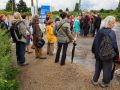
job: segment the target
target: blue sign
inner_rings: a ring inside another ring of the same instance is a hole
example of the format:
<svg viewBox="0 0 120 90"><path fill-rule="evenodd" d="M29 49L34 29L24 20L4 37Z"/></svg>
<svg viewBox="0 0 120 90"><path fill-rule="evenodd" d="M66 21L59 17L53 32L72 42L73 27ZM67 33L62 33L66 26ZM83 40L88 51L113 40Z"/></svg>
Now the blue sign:
<svg viewBox="0 0 120 90"><path fill-rule="evenodd" d="M41 22L45 22L44 21L46 17L48 12L50 12L50 6L48 5L42 5L41 8L41 12L40 16Z"/></svg>

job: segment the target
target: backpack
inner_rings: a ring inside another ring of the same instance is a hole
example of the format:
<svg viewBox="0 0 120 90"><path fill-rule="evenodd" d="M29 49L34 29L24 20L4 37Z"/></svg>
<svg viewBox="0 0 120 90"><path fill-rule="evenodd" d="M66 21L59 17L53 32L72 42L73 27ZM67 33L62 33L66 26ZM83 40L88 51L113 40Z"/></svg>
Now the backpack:
<svg viewBox="0 0 120 90"><path fill-rule="evenodd" d="M19 42L22 37L22 33L21 35L18 27L18 26L21 22L22 23L22 21L20 22L16 23L18 24L13 24L10 28L10 33L14 43Z"/></svg>
<svg viewBox="0 0 120 90"><path fill-rule="evenodd" d="M101 42L99 48L99 53L98 51L101 62L102 61L107 61L111 60L115 57L115 53L114 49L112 45L112 42L109 36L110 35L107 35L103 33L102 32L102 37Z"/></svg>

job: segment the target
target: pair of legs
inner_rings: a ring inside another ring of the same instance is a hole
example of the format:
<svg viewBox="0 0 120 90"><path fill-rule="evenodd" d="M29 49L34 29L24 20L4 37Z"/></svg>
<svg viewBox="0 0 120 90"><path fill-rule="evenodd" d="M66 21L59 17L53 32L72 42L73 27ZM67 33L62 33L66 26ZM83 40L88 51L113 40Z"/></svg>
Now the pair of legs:
<svg viewBox="0 0 120 90"><path fill-rule="evenodd" d="M48 41L47 53L49 55L53 55L54 53L54 43L49 43Z"/></svg>
<svg viewBox="0 0 120 90"><path fill-rule="evenodd" d="M44 56L43 55L43 49L41 48L37 48L35 45L35 52L36 58L45 59L47 58Z"/></svg>
<svg viewBox="0 0 120 90"><path fill-rule="evenodd" d="M62 51L61 64L62 65L64 65L65 64L66 54L68 46L68 43L62 43L58 42L58 46L55 60L56 63L59 62L60 54L62 49Z"/></svg>
<svg viewBox="0 0 120 90"><path fill-rule="evenodd" d="M26 47L26 51L29 53L27 54L32 53L30 45L30 36L27 36L26 42L27 40Z"/></svg>
<svg viewBox="0 0 120 90"><path fill-rule="evenodd" d="M83 27L84 33L84 35L86 38L89 33L90 26L88 25L84 25Z"/></svg>
<svg viewBox="0 0 120 90"><path fill-rule="evenodd" d="M16 45L16 53L17 59L17 63L21 65L25 63L25 54L26 44L22 42L17 42Z"/></svg>
<svg viewBox="0 0 120 90"><path fill-rule="evenodd" d="M108 85L109 84L111 79L112 65L112 60L111 60L108 62L103 62L99 60L96 60L95 69L95 73L93 77L93 81L96 82L98 82L99 77L102 69L103 71L103 78L102 82L106 85Z"/></svg>
<svg viewBox="0 0 120 90"><path fill-rule="evenodd" d="M94 27L93 32L93 36L92 34L93 38L95 35L95 31L97 33L100 27Z"/></svg>

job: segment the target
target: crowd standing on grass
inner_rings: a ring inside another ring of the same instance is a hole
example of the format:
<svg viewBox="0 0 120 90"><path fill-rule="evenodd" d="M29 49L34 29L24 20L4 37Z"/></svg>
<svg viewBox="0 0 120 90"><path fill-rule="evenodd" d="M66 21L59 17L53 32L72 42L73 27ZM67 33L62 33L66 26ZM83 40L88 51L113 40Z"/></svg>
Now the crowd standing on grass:
<svg viewBox="0 0 120 90"><path fill-rule="evenodd" d="M98 81L100 74L101 70L103 70L103 79L101 85L103 87L108 87L112 78L112 64L119 56L119 52L117 44L115 32L111 29L115 26L116 20L115 22L115 17L111 16L106 17L102 22L100 15L95 13L87 12L79 16L77 16L69 15L65 12L60 13L60 16L57 16L55 20L52 20L50 16L48 14L44 23L46 27L45 28L45 33L40 26L44 24L40 23L39 16L36 15L32 17L32 20L26 20L26 15L22 15L18 12L15 12L13 16L15 17L12 21L12 26L9 27L9 26L5 21L6 18L4 14L0 15L0 29L10 29L7 31L9 31L12 37L13 41L16 45L16 49L17 63L18 65L23 66L28 65L28 64L25 59L25 52L29 53L27 54L32 54L31 46L30 43L33 42L32 48L35 49L35 58L38 59L46 59L47 55L52 56L55 54L55 45L57 42L57 51L55 57L55 63L58 63L60 59L61 51L62 53L60 64L61 66L65 65L67 49L69 45L69 43L75 43L78 37L82 38L82 37L86 38L87 37L95 37L95 39L92 46L92 52L95 56L96 61L95 68L95 72L91 82L94 86L98 85ZM43 48L45 44L44 33L47 38L47 52L44 52Z"/></svg>

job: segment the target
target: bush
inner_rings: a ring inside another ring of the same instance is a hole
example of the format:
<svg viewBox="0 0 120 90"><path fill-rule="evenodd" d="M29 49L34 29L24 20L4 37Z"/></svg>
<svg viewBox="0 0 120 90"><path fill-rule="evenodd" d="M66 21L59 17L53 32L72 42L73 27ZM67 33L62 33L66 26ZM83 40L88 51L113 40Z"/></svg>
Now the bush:
<svg viewBox="0 0 120 90"><path fill-rule="evenodd" d="M9 38L7 35L4 35L4 31L0 30L0 90L17 90L18 88L18 82L16 80L16 76L18 72L18 70L17 69L12 67L12 63L11 50L11 46Z"/></svg>

